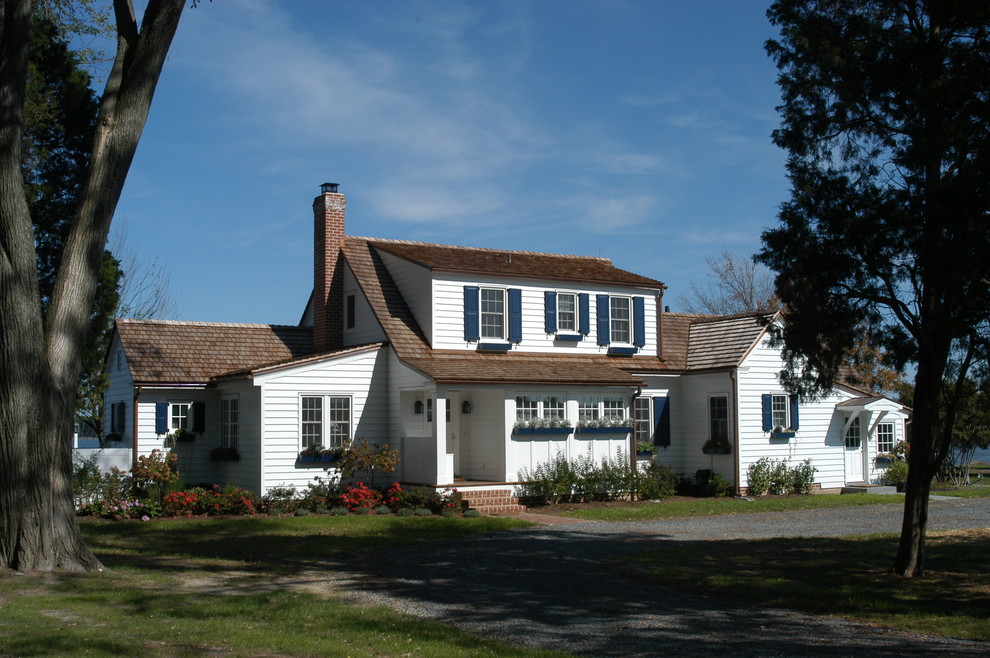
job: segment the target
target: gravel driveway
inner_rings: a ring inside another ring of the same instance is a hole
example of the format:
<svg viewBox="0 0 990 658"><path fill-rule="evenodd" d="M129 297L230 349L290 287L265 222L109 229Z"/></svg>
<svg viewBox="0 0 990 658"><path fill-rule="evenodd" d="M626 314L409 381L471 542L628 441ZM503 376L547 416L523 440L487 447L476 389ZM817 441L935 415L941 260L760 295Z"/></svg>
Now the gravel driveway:
<svg viewBox="0 0 990 658"><path fill-rule="evenodd" d="M479 635L530 646L596 656L673 655L794 656L908 656L923 655L990 656L990 645L876 628L832 618L812 616L782 610L750 607L673 591L638 580L615 566L622 557L658 547L664 541L696 541L794 536L828 536L899 531L902 506L897 504L803 511L767 513L638 522L595 522L553 525L495 533L452 542L405 547L377 554L350 576L345 586L356 599L464 628ZM990 526L990 499L942 499L931 501L929 530L984 528Z"/></svg>

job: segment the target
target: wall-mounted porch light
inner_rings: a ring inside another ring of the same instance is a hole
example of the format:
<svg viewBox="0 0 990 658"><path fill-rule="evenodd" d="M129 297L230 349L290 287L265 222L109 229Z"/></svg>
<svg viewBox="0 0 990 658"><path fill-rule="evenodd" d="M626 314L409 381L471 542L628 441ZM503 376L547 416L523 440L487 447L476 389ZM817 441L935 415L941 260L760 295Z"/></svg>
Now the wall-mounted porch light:
<svg viewBox="0 0 990 658"><path fill-rule="evenodd" d="M461 410L462 414L468 415L472 413L472 408L471 404L469 400L464 400L461 406Z"/></svg>
<svg viewBox="0 0 990 658"><path fill-rule="evenodd" d="M418 415L423 414L424 409L424 405L421 399L414 402L414 413Z"/></svg>

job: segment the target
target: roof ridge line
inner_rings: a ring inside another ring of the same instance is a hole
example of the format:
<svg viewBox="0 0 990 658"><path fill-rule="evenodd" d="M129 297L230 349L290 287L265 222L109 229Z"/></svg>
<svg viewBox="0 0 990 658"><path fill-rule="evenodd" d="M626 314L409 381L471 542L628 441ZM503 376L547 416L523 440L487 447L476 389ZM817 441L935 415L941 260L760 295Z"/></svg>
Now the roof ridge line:
<svg viewBox="0 0 990 658"><path fill-rule="evenodd" d="M167 320L132 318L115 318L116 322L134 325L142 324L147 325L163 325L205 327L261 328L311 329L312 328L299 325L292 325L253 323L211 322L199 321Z"/></svg>
<svg viewBox="0 0 990 658"><path fill-rule="evenodd" d="M500 253L554 257L574 259L583 259L606 262L611 264L611 259L607 257L530 251L454 245L418 241L356 236L346 236L347 238L372 243L378 243L442 248L493 253Z"/></svg>

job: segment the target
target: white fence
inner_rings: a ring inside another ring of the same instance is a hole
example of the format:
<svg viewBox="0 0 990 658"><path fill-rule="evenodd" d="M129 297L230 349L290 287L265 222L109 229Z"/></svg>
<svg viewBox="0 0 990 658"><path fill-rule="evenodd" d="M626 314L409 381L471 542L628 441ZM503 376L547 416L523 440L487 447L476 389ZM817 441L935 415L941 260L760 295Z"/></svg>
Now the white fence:
<svg viewBox="0 0 990 658"><path fill-rule="evenodd" d="M95 455L96 459L96 463L102 472L108 472L113 466L125 472L130 470L132 466L132 449L128 448L78 448L73 450L73 462L76 463L90 459Z"/></svg>

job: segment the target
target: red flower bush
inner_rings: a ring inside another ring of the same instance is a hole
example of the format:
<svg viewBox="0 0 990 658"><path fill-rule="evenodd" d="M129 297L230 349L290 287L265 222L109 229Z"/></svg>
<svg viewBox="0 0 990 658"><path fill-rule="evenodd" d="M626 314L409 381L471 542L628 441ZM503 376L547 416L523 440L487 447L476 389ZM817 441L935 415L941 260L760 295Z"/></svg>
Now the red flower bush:
<svg viewBox="0 0 990 658"><path fill-rule="evenodd" d="M344 491L340 496L340 502L352 512L360 508L369 510L378 505L382 502L382 495L380 491L370 488L363 482L347 484Z"/></svg>
<svg viewBox="0 0 990 658"><path fill-rule="evenodd" d="M222 489L215 484L211 489L196 488L167 494L163 500L163 515L177 517L204 515L252 515L257 514L257 503L255 495L235 487L226 487Z"/></svg>

